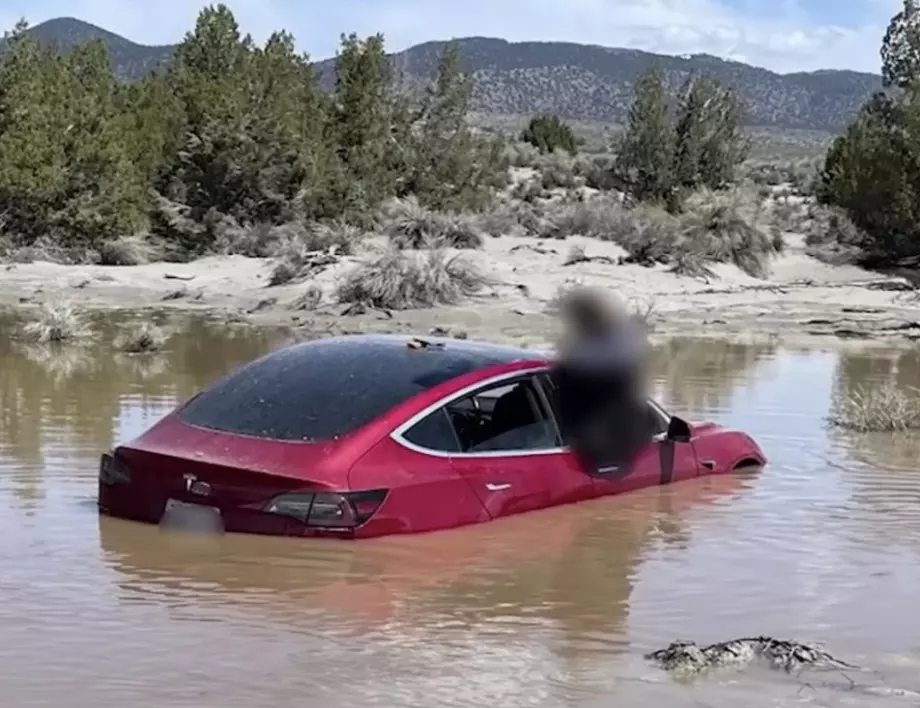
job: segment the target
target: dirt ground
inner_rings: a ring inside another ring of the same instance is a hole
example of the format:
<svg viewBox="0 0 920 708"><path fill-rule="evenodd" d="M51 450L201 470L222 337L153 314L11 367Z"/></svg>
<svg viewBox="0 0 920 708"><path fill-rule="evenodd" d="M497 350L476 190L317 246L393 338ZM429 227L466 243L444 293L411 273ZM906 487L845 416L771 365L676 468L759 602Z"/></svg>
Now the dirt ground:
<svg viewBox="0 0 920 708"><path fill-rule="evenodd" d="M652 307L651 322L657 335L739 336L789 338L813 337L887 341L920 339L920 295L901 279L880 276L854 267L831 267L806 255L801 240L791 236L786 253L774 262L769 280L757 280L728 265L714 267L717 277L708 281L671 274L666 268L616 264L622 252L617 246L594 239L573 237L563 241L515 237L490 238L482 251L463 253L480 262L497 284L461 305L422 310L350 313L334 300L334 286L345 270L355 267L355 258L341 260L309 281L271 287L267 285L274 264L271 260L219 255L184 264L157 263L139 266L63 266L45 262L0 266L0 305L29 308L63 298L84 309L148 309L206 312L255 324L288 325L303 335L376 331L463 334L474 339L514 342L524 346L545 347L554 340L556 323L550 305L560 290L572 284L601 285L615 290L642 311ZM323 288L323 298L317 308L299 310L296 303L310 284ZM590 260L566 266L572 247L580 247Z"/></svg>

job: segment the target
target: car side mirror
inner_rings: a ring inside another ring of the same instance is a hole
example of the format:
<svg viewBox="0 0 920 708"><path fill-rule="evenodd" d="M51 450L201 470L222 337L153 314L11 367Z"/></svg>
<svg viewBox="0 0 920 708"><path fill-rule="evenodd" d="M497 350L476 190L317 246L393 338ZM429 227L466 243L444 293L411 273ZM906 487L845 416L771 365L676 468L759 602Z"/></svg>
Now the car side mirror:
<svg viewBox="0 0 920 708"><path fill-rule="evenodd" d="M676 442L690 442L691 436L691 429L688 422L676 416L672 416L669 422L666 435L668 440Z"/></svg>

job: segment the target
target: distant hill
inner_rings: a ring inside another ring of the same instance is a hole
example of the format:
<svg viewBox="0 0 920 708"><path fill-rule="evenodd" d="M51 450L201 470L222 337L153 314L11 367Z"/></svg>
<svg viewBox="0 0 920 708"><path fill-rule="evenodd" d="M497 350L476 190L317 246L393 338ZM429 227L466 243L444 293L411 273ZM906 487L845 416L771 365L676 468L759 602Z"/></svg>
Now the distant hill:
<svg viewBox="0 0 920 708"><path fill-rule="evenodd" d="M32 27L27 31L30 36L43 42L56 45L65 51L81 43L101 39L106 45L114 71L119 78L128 81L138 80L150 72L168 63L172 57L175 46L150 46L137 44L118 35L88 23L72 18L56 18Z"/></svg>
<svg viewBox="0 0 920 708"><path fill-rule="evenodd" d="M849 71L825 71L779 74L760 68L707 55L673 56L651 54L643 51L557 42L510 42L500 39L474 37L457 40L463 64L475 76L474 111L494 115L529 115L544 111L556 113L568 119L621 121L631 100L635 78L654 58L661 66L672 90L676 90L688 75L705 72L736 89L748 108L748 123L753 126L837 131L846 124L869 96L882 87L879 75ZM57 18L36 26L28 31L42 41L53 42L65 50L77 43L99 38L107 45L116 75L130 82L169 62L175 47L141 45L90 24L71 18ZM393 56L394 64L409 82L421 81L430 76L446 43L437 41L419 44ZM328 59L315 64L323 84L331 87L336 60Z"/></svg>

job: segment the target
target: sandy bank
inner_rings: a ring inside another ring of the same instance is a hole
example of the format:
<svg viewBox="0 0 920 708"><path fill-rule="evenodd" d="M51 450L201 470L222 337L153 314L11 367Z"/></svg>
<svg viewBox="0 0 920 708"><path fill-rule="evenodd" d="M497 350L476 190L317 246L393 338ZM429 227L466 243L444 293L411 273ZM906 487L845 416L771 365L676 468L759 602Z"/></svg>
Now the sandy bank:
<svg viewBox="0 0 920 708"><path fill-rule="evenodd" d="M782 338L806 335L863 339L920 339L920 295L899 279L887 278L853 267L830 267L806 255L800 239L790 235L788 251L774 262L769 280L752 279L733 266L715 266L716 278L708 281L672 275L664 268L616 264L623 252L617 246L594 239L574 237L565 240L507 237L489 239L483 251L463 252L480 262L497 284L462 305L425 310L351 313L334 299L335 285L347 269L354 267L355 258L343 259L306 282L269 287L273 261L232 256L209 257L189 264L160 263L138 266L63 266L45 262L0 266L0 305L29 307L62 297L86 309L163 309L210 312L255 323L291 325L302 332L427 331L437 328L482 339L513 341L539 347L551 341L555 324L549 306L560 289L575 283L601 285L614 289L641 308L653 306L652 322L657 334L689 334L706 336L763 335ZM323 298L318 306L305 309L297 303L310 283L323 288ZM573 247L581 248L589 260L566 266Z"/></svg>

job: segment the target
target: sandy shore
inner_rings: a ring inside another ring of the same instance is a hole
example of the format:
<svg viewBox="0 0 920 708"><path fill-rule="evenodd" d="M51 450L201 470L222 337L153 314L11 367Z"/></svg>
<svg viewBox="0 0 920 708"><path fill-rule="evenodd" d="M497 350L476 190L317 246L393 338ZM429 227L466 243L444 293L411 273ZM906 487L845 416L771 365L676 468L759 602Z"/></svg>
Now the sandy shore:
<svg viewBox="0 0 920 708"><path fill-rule="evenodd" d="M651 321L657 335L688 334L707 336L832 337L866 340L920 339L920 295L899 279L882 277L855 267L830 267L806 255L800 239L790 236L788 252L773 262L772 275L767 281L750 278L733 266L717 266L710 282L672 275L664 268L615 264L622 251L615 245L593 239L573 237L563 241L515 237L489 238L483 251L463 252L480 262L497 284L462 305L423 310L342 314L347 308L335 302L333 290L342 273L355 266L355 258L341 260L309 281L273 287L267 285L274 263L270 260L228 256L210 257L188 264L161 263L126 267L96 266L62 266L44 262L0 266L0 306L33 307L50 300L67 299L85 309L159 309L208 312L253 323L290 325L305 335L314 332L345 333L363 331L462 332L471 338L544 346L554 337L555 321L548 307L560 289L574 283L605 286L616 290L639 307L654 307ZM321 286L325 297L316 309L297 309L296 302L310 284ZM572 247L581 247L591 260L565 266Z"/></svg>

